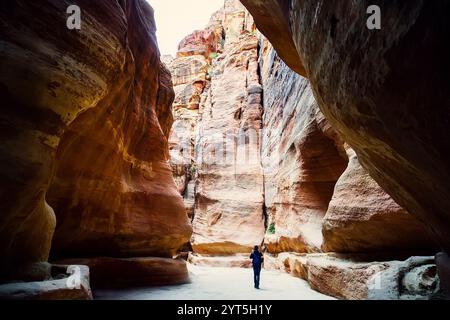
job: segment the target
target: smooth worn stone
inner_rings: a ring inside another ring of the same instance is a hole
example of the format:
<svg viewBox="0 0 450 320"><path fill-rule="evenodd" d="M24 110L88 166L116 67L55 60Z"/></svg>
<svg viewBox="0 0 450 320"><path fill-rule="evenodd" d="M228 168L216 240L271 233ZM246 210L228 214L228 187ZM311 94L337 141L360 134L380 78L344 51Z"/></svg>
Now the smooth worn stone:
<svg viewBox="0 0 450 320"><path fill-rule="evenodd" d="M90 286L89 271L89 267L82 265L52 265L52 278L44 281L24 282L16 282L0 285L0 299L5 300L92 300L93 298Z"/></svg>
<svg viewBox="0 0 450 320"><path fill-rule="evenodd" d="M148 257L126 258L100 257L96 258L65 259L57 262L64 264L83 264L89 266L90 271L91 285L93 289L106 288L123 288L149 286L154 286L177 285L189 282L189 275L186 266L186 261L179 259Z"/></svg>

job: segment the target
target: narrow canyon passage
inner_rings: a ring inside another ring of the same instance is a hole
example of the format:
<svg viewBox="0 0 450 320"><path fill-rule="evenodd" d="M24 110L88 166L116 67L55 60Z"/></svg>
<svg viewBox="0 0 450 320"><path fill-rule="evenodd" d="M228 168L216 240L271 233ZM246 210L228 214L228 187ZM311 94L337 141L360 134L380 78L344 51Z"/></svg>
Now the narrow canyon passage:
<svg viewBox="0 0 450 320"><path fill-rule="evenodd" d="M319 299L388 299L392 300L435 299L450 296L449 220L450 142L448 131L450 68L442 39L448 39L448 21L440 12L448 12L450 5L431 1L383 2L388 30L368 30L365 23L368 0L353 1L301 0L217 0L217 11L205 13L205 24L196 30L184 29L176 53L163 50L157 37L157 19L170 20L166 32L182 21L173 21L173 5L164 0L77 0L81 26L72 30L66 22L69 1L42 0L42 4L21 0L7 0L0 7L0 101L5 101L0 116L0 298L11 299ZM254 290L250 254L257 245L265 256L260 290ZM439 53L434 60L424 48L429 47Z"/></svg>
<svg viewBox="0 0 450 320"><path fill-rule="evenodd" d="M94 291L94 295L95 299L104 300L330 300L334 298L325 295L311 289L306 281L292 277L285 273L278 271L263 271L261 275L261 289L256 291L253 287L253 275L251 269L237 268L216 268L195 266L188 263L188 268L191 280L191 283L182 285L161 287L139 288L119 290L100 290Z"/></svg>
<svg viewBox="0 0 450 320"><path fill-rule="evenodd" d="M291 70L281 59L271 43L256 29L252 16L238 0L226 0L223 7L214 14L205 29L193 31L180 42L176 56L165 56L163 60L171 73L175 92L173 107L174 121L169 140L173 175L193 228L189 251L184 254L190 264L203 267L250 267L248 256L255 244L261 246L265 254L267 273L282 271L293 276L292 281L305 280L313 288L330 296L347 299L364 299L375 297L394 299L424 298L437 288L436 269L430 262L435 251L435 245L422 224L397 204L362 168L354 151L331 125L320 110L309 81ZM415 290L402 280L411 278L427 290ZM205 268L204 279L210 279L218 270ZM201 286L204 280L194 276L194 283L186 288ZM233 278L234 269L223 270ZM372 283L384 282L383 289ZM185 289L179 289L174 295L183 293Z"/></svg>

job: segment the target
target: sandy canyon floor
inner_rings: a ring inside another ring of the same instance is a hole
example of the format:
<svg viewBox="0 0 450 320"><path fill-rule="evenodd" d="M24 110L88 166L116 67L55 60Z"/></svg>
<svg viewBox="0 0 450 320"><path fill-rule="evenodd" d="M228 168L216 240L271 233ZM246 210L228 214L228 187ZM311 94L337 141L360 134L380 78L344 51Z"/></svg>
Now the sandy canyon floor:
<svg viewBox="0 0 450 320"><path fill-rule="evenodd" d="M253 274L251 269L235 268L220 268L202 267L191 265L187 265L190 273L191 283L185 285L147 288L139 288L123 290L99 290L94 293L96 299L104 300L108 299L115 300L199 300L203 299L214 300L263 300L267 299L276 300L329 300L334 298L324 295L311 289L305 281L281 272L261 270L261 285L259 290L253 288Z"/></svg>

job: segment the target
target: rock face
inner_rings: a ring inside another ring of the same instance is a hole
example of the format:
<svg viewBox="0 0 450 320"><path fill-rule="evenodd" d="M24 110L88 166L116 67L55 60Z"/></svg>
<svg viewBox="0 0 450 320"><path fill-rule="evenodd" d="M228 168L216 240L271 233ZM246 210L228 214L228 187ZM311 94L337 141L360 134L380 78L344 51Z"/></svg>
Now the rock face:
<svg viewBox="0 0 450 320"><path fill-rule="evenodd" d="M172 257L189 239L189 228L183 204L173 183L170 167L167 162L168 156L167 137L172 121L169 109L174 97L169 74L160 63L154 34L155 28L151 10L144 2L127 3L125 19L128 23L128 45L118 42L127 52L120 70L106 97L94 108L84 113L69 126L58 148L56 173L47 196L56 212L58 221L53 247L55 255L68 256L155 256ZM145 24L133 22L143 20ZM148 43L141 41L148 38Z"/></svg>
<svg viewBox="0 0 450 320"><path fill-rule="evenodd" d="M175 100L173 104L174 121L169 141L170 147L170 158L175 180L179 192L183 197L188 215L192 220L194 211L194 195L195 184L194 180L195 172L195 156L194 147L196 138L197 126L199 115L199 109L202 98L202 94L207 84L207 75L209 62L203 55L195 55L181 57L168 61L167 64L171 72L174 85L175 95Z"/></svg>
<svg viewBox="0 0 450 320"><path fill-rule="evenodd" d="M214 63L210 88L202 111L196 148L197 176L197 187L192 244L194 251L201 253L224 253L249 252L253 245L261 243L264 233L263 194L263 176L260 163L259 150L259 130L261 126L261 87L258 80L257 67L257 37L245 31L235 42L226 39L224 52Z"/></svg>
<svg viewBox="0 0 450 320"><path fill-rule="evenodd" d="M322 241L322 222L332 196L335 184L347 165L347 159L340 140L326 122L318 108L307 80L299 76L287 67L279 58L267 40L262 38L260 56L261 75L264 92L264 106L262 152L265 181L265 203L268 215L268 232L265 239L268 252L275 253L288 251L301 252L320 252Z"/></svg>
<svg viewBox="0 0 450 320"><path fill-rule="evenodd" d="M189 56L196 55L207 57L211 54L217 52L219 43L216 33L212 30L197 30L185 38L181 41L178 48L177 57Z"/></svg>
<svg viewBox="0 0 450 320"><path fill-rule="evenodd" d="M2 49L0 53L0 97L4 103L0 124L2 133L0 154L1 200L0 247L2 276L19 265L46 260L49 253L56 216L57 226L53 243L54 255L67 257L91 255L171 257L183 245L188 242L191 232L181 198L175 187L168 162L168 136L172 120L170 106L173 100L173 92L169 73L160 62L155 33L155 27L152 8L144 0L119 1L77 1L82 10L82 27L80 31L67 29L66 24L68 1L49 1L39 2L8 1L0 6Z"/></svg>
<svg viewBox="0 0 450 320"><path fill-rule="evenodd" d="M191 241L192 247L195 253L229 255L241 252L250 252L253 245L261 243L265 232L263 205L263 178L259 154L259 137L261 125L261 94L262 90L258 77L258 39L254 30L253 21L239 1L225 1L224 7L213 15L210 23L205 31L195 32L181 42L179 55L170 65L175 86L176 97L174 102L175 118L174 128L170 139L172 160L179 191L184 195L188 211L192 213L193 190L195 194L195 204L193 210L193 235ZM217 48L213 53L210 48Z"/></svg>
<svg viewBox="0 0 450 320"><path fill-rule="evenodd" d="M437 246L432 240L424 225L408 213L390 198L385 192L368 174L361 166L354 151L348 148L349 163L347 169L337 182L334 193L323 221L323 232L324 242L321 249L330 252L362 252L403 250L437 248Z"/></svg>
<svg viewBox="0 0 450 320"><path fill-rule="evenodd" d="M409 249L415 250L432 248L434 244L430 239L424 226L394 202L368 174L360 165L354 151L345 144L321 113L313 96L309 82L289 69L280 59L267 40L261 39L260 62L264 94L264 105L262 153L265 181L265 202L268 214L268 230L265 241L269 253L290 252L314 252L323 251L342 252L399 251Z"/></svg>
<svg viewBox="0 0 450 320"><path fill-rule="evenodd" d="M438 294L440 288L433 257L413 257L403 260L388 261L379 256L375 263L373 255L303 254L304 255L284 253L276 257L266 256L265 263L267 269L276 270L282 270L308 281L312 288L318 291L341 299L360 300L368 299L381 300L407 300L428 299Z"/></svg>
<svg viewBox="0 0 450 320"><path fill-rule="evenodd" d="M450 3L443 1L419 1L403 2L379 1L382 12L382 30L369 30L366 26L368 16L365 12L372 1L340 1L292 0L289 7L285 0L268 1L242 0L254 17L257 25L272 42L295 43L297 55L280 45L276 46L282 56L288 56L305 69L304 73L309 79L320 108L330 123L356 152L362 165L377 182L402 206L429 226L442 248L450 250L450 162L450 140L448 135L450 74L449 49L446 43L450 35L449 21L446 13L450 8ZM264 19L273 12L280 13L269 19ZM286 32L277 32L282 25Z"/></svg>
<svg viewBox="0 0 450 320"><path fill-rule="evenodd" d="M37 263L32 265L35 269L34 272L38 270L43 271L42 265L47 265L46 275L45 279L32 279L23 278L26 282L11 283L0 285L0 299L5 300L92 300L93 298L90 286L90 271L88 267L84 265L51 265L47 263Z"/></svg>

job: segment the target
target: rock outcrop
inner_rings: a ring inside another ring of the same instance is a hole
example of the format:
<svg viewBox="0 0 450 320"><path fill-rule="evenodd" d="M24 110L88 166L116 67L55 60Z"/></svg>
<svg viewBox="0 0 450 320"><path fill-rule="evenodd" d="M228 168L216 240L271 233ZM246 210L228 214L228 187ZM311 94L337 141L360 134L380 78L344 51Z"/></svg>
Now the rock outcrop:
<svg viewBox="0 0 450 320"><path fill-rule="evenodd" d="M84 265L52 265L45 263L35 263L28 266L28 270L21 270L27 273L18 273L19 278L15 280L22 280L14 283L0 284L0 300L92 300L93 297L90 285L90 271L88 267Z"/></svg>
<svg viewBox="0 0 450 320"><path fill-rule="evenodd" d="M308 281L312 288L318 291L341 299L360 300L368 299L381 300L406 300L429 299L439 294L440 286L433 257L413 257L403 260L385 260L381 256L374 262L374 255L348 255L326 254L294 254L284 253L275 258L267 254L265 263L268 270L282 270Z"/></svg>
<svg viewBox="0 0 450 320"><path fill-rule="evenodd" d="M244 268L252 268L252 262L249 258L249 256L247 253L222 256L214 255L216 254L210 255L204 255L196 253L190 253L188 257L188 262L194 265L201 266L211 267Z"/></svg>
<svg viewBox="0 0 450 320"><path fill-rule="evenodd" d="M423 224L398 205L368 174L361 166L355 153L352 149L348 148L349 163L345 172L338 180L324 220L322 229L324 241L321 248L327 252L380 252L410 250L424 250L438 247Z"/></svg>
<svg viewBox="0 0 450 320"><path fill-rule="evenodd" d="M174 121L169 139L171 164L178 191L183 196L186 210L190 219L193 218L194 211L195 167L195 144L200 105L202 102L203 93L207 83L207 76L209 65L209 56L198 55L193 52L191 56L187 55L187 50L184 50L185 56L174 59L169 59L166 63L171 72L174 85L175 95L173 106Z"/></svg>
<svg viewBox="0 0 450 320"><path fill-rule="evenodd" d="M4 107L0 116L1 135L0 160L1 194L0 250L2 278L20 265L46 260L49 254L56 217L57 226L53 243L53 255L65 257L101 256L121 257L152 256L171 258L177 250L188 242L191 231L181 198L174 184L168 159L168 136L172 122L170 106L173 100L173 91L169 73L160 62L155 33L155 26L152 8L144 0L120 1L77 1L82 10L82 30L69 30L66 25L68 1L47 1L41 2L7 1L0 6L2 49L0 53L0 96Z"/></svg>
<svg viewBox="0 0 450 320"><path fill-rule="evenodd" d="M48 195L49 202L56 211L58 223L54 239L53 251L56 256L117 256L121 257L144 256L157 256L172 257L180 247L189 241L189 228L182 201L174 185L168 159L168 145L166 136L172 124L170 108L174 96L169 74L160 63L155 36L155 25L149 7L139 2L127 4L126 13L128 36L127 43L118 43L128 52L106 97L98 103L97 107L85 112L68 127L58 149L56 171ZM133 23L136 19L146 24ZM148 38L148 44L141 41Z"/></svg>
<svg viewBox="0 0 450 320"><path fill-rule="evenodd" d="M382 30L369 30L366 25L368 17L366 13L371 1L357 1L293 0L288 7L286 0L268 1L243 0L244 5L254 16L257 25L273 43L294 43L298 55L293 54L293 50L277 45L280 55L295 60L295 64L303 67L304 73L309 79L320 108L330 123L356 152L362 165L369 173L400 205L420 219L429 227L444 250L450 251L450 141L448 133L449 114L450 64L447 58L450 52L446 42L450 34L449 20L446 13L450 8L450 3L443 1L416 1L406 2L378 1L382 12ZM267 19L274 12L279 14ZM277 31L282 25L284 32Z"/></svg>
<svg viewBox="0 0 450 320"><path fill-rule="evenodd" d="M257 67L257 37L245 30L235 41L225 39L224 53L213 62L213 74L199 124L196 156L197 170L196 201L193 228L192 244L194 251L201 253L225 253L248 252L253 245L261 243L264 233L263 194L263 176L260 163L259 150L259 133L261 125L261 87L258 80Z"/></svg>

